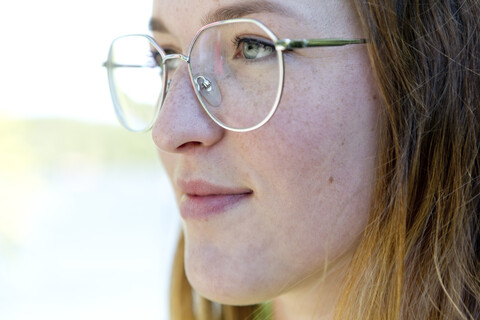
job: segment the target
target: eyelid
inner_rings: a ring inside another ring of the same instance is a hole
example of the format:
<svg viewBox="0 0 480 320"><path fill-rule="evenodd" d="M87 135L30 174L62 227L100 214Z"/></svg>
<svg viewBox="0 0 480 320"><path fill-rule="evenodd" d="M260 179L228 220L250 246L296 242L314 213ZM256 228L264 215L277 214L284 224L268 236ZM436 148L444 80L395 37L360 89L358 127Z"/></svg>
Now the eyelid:
<svg viewBox="0 0 480 320"><path fill-rule="evenodd" d="M252 35L244 34L246 35L239 35L235 36L234 41L234 43L238 44L240 42L238 41L252 40L256 41L262 44L274 47L274 44L272 40L270 39L265 38L264 36Z"/></svg>
<svg viewBox="0 0 480 320"><path fill-rule="evenodd" d="M158 42L157 43L158 45L163 51L166 55L175 54L181 53L181 50L177 49L177 47L173 45L165 45Z"/></svg>
<svg viewBox="0 0 480 320"><path fill-rule="evenodd" d="M177 41L172 41L172 37L171 36L165 37L160 36L156 33L153 37L153 38L155 42L166 54L175 53L182 53L182 50L179 50L177 45L173 44ZM166 52L170 50L172 52ZM173 40L175 40L174 37Z"/></svg>
<svg viewBox="0 0 480 320"><path fill-rule="evenodd" d="M259 36L245 35L237 35L232 41L233 44L235 48L235 50L239 50L242 42L250 42L248 41L257 42L263 46L267 46L272 48L272 52L275 52L275 48L274 44L270 39L270 41L264 37Z"/></svg>
<svg viewBox="0 0 480 320"><path fill-rule="evenodd" d="M172 54L176 54L181 53L181 50L178 50L168 46L160 46L165 53L167 55Z"/></svg>

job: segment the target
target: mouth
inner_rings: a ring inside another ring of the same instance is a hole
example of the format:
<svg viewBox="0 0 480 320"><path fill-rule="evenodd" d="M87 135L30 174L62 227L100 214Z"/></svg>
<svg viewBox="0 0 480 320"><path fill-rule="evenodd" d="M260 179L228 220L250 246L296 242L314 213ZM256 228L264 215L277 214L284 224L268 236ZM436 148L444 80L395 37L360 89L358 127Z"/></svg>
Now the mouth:
<svg viewBox="0 0 480 320"><path fill-rule="evenodd" d="M179 180L177 184L183 192L179 205L180 213L183 219L196 219L194 220L202 219L204 220L217 215L223 214L232 209L248 198L252 196L253 191L245 188L221 186L208 183L202 180L189 181Z"/></svg>

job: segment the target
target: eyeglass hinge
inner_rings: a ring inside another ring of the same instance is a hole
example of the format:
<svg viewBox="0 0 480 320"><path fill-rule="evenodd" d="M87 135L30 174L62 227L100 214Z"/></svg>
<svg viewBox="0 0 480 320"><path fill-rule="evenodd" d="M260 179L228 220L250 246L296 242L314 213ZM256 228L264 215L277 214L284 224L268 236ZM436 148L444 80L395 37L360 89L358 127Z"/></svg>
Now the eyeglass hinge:
<svg viewBox="0 0 480 320"><path fill-rule="evenodd" d="M284 50L289 50L295 48L304 48L309 47L309 40L305 39L291 40L293 39L281 39L283 40L278 40L275 44L277 48L283 51Z"/></svg>
<svg viewBox="0 0 480 320"><path fill-rule="evenodd" d="M291 39L281 39L283 40L279 40L275 43L275 47L280 50L282 51L287 50L291 48Z"/></svg>

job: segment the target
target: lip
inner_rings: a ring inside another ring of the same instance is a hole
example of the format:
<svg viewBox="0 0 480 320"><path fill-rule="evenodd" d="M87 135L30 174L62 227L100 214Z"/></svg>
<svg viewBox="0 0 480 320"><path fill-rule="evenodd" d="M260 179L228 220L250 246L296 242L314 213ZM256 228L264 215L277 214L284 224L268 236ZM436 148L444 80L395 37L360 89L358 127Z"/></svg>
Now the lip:
<svg viewBox="0 0 480 320"><path fill-rule="evenodd" d="M236 206L241 202L252 195L253 191L250 189L239 187L220 186L207 182L204 180L178 180L177 184L183 193L180 202L179 207L180 213L183 219L206 219L216 215L222 214Z"/></svg>

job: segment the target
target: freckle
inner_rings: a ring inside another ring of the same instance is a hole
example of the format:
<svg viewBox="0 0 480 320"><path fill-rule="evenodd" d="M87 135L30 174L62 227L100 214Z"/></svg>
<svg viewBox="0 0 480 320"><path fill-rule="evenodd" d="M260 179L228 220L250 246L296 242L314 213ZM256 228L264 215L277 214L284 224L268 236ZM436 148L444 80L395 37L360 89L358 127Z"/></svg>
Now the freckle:
<svg viewBox="0 0 480 320"><path fill-rule="evenodd" d="M377 100L377 95L374 95L373 98L373 100Z"/></svg>
<svg viewBox="0 0 480 320"><path fill-rule="evenodd" d="M334 182L334 178L332 177L330 177L328 181L329 181L330 184Z"/></svg>

